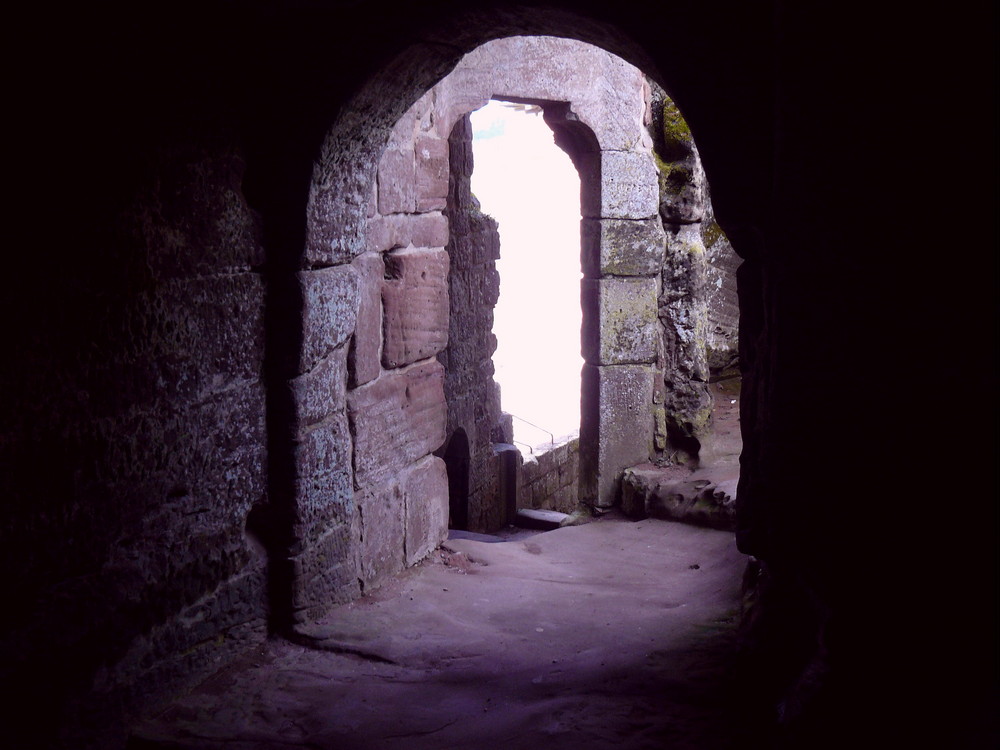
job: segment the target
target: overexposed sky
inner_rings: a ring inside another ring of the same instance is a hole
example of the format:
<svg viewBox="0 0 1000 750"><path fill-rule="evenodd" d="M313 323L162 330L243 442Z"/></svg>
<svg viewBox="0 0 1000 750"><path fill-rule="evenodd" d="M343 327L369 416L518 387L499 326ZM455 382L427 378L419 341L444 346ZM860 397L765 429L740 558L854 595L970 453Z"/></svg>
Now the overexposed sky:
<svg viewBox="0 0 1000 750"><path fill-rule="evenodd" d="M568 156L554 144L552 132L538 113L525 112L500 102L492 102L472 114L474 159L472 188L484 211L498 220L501 242L501 258L497 264L501 280L500 297L494 312L494 329L499 345L493 358L504 410L553 432L557 437L578 431L580 418L580 374L583 362L580 352L580 180ZM515 440L535 446L549 440L547 434L514 419Z"/></svg>

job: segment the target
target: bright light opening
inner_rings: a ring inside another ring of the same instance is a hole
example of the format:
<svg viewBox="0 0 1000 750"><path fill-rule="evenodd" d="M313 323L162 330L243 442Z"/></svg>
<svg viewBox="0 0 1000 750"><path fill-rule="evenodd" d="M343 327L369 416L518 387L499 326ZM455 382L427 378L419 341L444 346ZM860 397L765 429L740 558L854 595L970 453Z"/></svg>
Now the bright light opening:
<svg viewBox="0 0 1000 750"><path fill-rule="evenodd" d="M500 296L494 312L494 331L499 343L493 359L504 411L513 415L514 438L524 452L526 445L544 451L552 439L578 434L580 422L581 332L580 280L580 179L567 154L554 144L553 132L545 123L537 106L494 101L472 114L474 162L472 189L484 212L499 221L501 257L497 264L501 280Z"/></svg>

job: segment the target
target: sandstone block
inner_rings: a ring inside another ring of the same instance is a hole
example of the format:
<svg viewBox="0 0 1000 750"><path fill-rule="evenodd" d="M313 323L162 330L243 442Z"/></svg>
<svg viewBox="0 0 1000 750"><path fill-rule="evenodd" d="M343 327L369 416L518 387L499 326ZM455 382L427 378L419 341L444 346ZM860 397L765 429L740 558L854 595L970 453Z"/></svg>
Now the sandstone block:
<svg viewBox="0 0 1000 750"><path fill-rule="evenodd" d="M341 346L326 357L319 361L315 368L289 382L297 414L298 429L317 424L336 412L342 412L345 406L347 367L347 346Z"/></svg>
<svg viewBox="0 0 1000 750"><path fill-rule="evenodd" d="M443 368L436 360L417 364L404 369L382 374L379 378L348 393L348 412L355 441L354 457L355 481L359 488L373 485L440 447L446 438L447 410L443 389L444 375Z"/></svg>
<svg viewBox="0 0 1000 750"><path fill-rule="evenodd" d="M583 185L581 210L585 218L647 219L658 215L660 196L658 173L651 154L639 151L602 151L600 155L600 180L589 180Z"/></svg>
<svg viewBox="0 0 1000 750"><path fill-rule="evenodd" d="M297 371L303 373L313 369L319 361L345 342L354 331L358 304L358 280L356 270L348 264L319 270L300 272L297 277L301 293L303 310L303 338Z"/></svg>
<svg viewBox="0 0 1000 750"><path fill-rule="evenodd" d="M384 339L382 362L386 368L397 368L434 355L447 347L449 318L448 295L448 254L443 250L409 249L388 254L385 258L385 280L382 287Z"/></svg>
<svg viewBox="0 0 1000 750"><path fill-rule="evenodd" d="M354 490L350 467L352 444L348 421L344 414L335 414L323 422L306 430L294 449L296 498L295 521L300 544L309 544L317 535L326 531L331 525L349 523L353 512L352 501Z"/></svg>
<svg viewBox="0 0 1000 750"><path fill-rule="evenodd" d="M651 141L642 121L645 113L644 88L645 83L642 72L622 59L603 50L598 50L590 55L600 71L592 79L588 92L579 94L579 101L574 98L574 112L593 130L601 149L622 151L635 149L644 145L651 147ZM564 43L570 40L558 40Z"/></svg>
<svg viewBox="0 0 1000 750"><path fill-rule="evenodd" d="M427 456L411 468L404 480L405 512L405 562L407 566L414 565L425 557L448 537L449 495L447 471L443 460L435 456Z"/></svg>
<svg viewBox="0 0 1000 750"><path fill-rule="evenodd" d="M341 170L335 174L325 175L326 180L313 188L307 208L307 231L305 261L317 265L346 263L365 250L364 234L371 188L375 178L375 169L371 164L373 155L361 152L349 154L348 161L362 166L357 170Z"/></svg>
<svg viewBox="0 0 1000 750"><path fill-rule="evenodd" d="M643 79L637 69L599 48L581 46L570 40L551 37L515 37L494 41L477 49L465 59L459 69L472 68L472 74L466 74L465 81L498 97L508 96L522 98L572 102L574 118L586 124L594 133L602 148L619 150L635 147L646 135L642 125L644 102L642 95Z"/></svg>
<svg viewBox="0 0 1000 750"><path fill-rule="evenodd" d="M405 142L387 148L380 159L377 174L378 199L377 204L379 213L383 215L397 213L413 213L416 209L416 164L412 143Z"/></svg>
<svg viewBox="0 0 1000 750"><path fill-rule="evenodd" d="M356 499L360 520L360 574L366 590L376 587L404 567L405 502L403 489L397 481L389 480L385 484L357 493Z"/></svg>
<svg viewBox="0 0 1000 750"><path fill-rule="evenodd" d="M399 214L375 217L367 223L367 247L369 251L378 252L411 246L428 248L445 247L449 240L448 220L442 213L423 213L421 214Z"/></svg>
<svg viewBox="0 0 1000 750"><path fill-rule="evenodd" d="M449 184L449 147L446 139L429 136L417 137L414 148L416 159L416 210L421 212L436 210L442 210L446 207Z"/></svg>
<svg viewBox="0 0 1000 750"><path fill-rule="evenodd" d="M359 595L358 578L358 566L351 525L339 524L328 529L306 549L289 559L290 574L295 584L292 594L293 617L296 622L309 622L320 616L333 604L355 599Z"/></svg>
<svg viewBox="0 0 1000 750"><path fill-rule="evenodd" d="M582 328L582 351L585 361L591 364L631 364L656 362L660 332L658 320L657 295L659 283L655 278L608 278L599 280L587 279L582 280L581 295L584 313Z"/></svg>
<svg viewBox="0 0 1000 750"><path fill-rule="evenodd" d="M535 529L544 531L557 529L562 526L567 519L567 514L553 510L543 509L526 509L522 508L517 510L514 524L521 528Z"/></svg>
<svg viewBox="0 0 1000 750"><path fill-rule="evenodd" d="M454 127L469 113L486 105L491 97L490 74L488 70L461 66L441 82L440 86L436 88L436 99L434 112L432 118L435 134L444 139L449 138Z"/></svg>
<svg viewBox="0 0 1000 750"><path fill-rule="evenodd" d="M589 278L608 276L654 276L660 273L663 265L666 237L659 217L645 220L602 219L584 219L581 224L582 269L585 276Z"/></svg>
<svg viewBox="0 0 1000 750"><path fill-rule="evenodd" d="M384 273L384 263L380 253L366 253L356 258L353 263L359 282L357 318L354 335L350 347L348 361L350 384L354 387L374 380L381 373L382 311L381 293Z"/></svg>
<svg viewBox="0 0 1000 750"><path fill-rule="evenodd" d="M620 481L624 469L648 461L652 447L652 419L650 411L652 405L654 368L642 365L596 366L587 364L583 367L581 387L584 407L581 423L580 454L580 484L581 500L599 507L611 507L617 502L620 491Z"/></svg>

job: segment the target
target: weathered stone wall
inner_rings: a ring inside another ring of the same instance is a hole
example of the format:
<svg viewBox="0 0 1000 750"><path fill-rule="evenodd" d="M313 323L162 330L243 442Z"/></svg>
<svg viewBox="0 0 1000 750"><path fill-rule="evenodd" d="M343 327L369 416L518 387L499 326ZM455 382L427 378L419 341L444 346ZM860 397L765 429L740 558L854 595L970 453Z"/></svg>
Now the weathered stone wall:
<svg viewBox="0 0 1000 750"><path fill-rule="evenodd" d="M558 443L542 452L525 457L521 466L518 492L519 508L542 509L571 513L577 509L579 501L579 459L580 443L579 438L575 437Z"/></svg>
<svg viewBox="0 0 1000 750"><path fill-rule="evenodd" d="M265 400L262 379L264 352L264 282L259 271L263 256L259 221L241 193L246 155L220 132L210 132L203 142L181 138L147 146L144 159L130 166L128 191L105 197L109 203L77 215L68 247L83 241L90 250L59 262L56 250L47 255L48 268L15 275L18 287L3 295L3 319L13 325L2 364L5 399L0 425L0 476L5 520L0 538L4 622L0 644L5 701L18 713L11 742L24 747L64 742L73 747L120 742L120 716L229 658L266 633L265 556L246 528L251 508L266 498ZM45 715L21 745L16 724L43 706ZM73 736L82 725L91 729L83 738Z"/></svg>
<svg viewBox="0 0 1000 750"><path fill-rule="evenodd" d="M85 218L104 250L87 269L54 270L28 304L46 337L14 337L25 363L5 380L24 406L6 419L4 448L12 535L5 542L16 619L10 636L21 645L11 667L31 695L54 689L17 670L42 657L71 664L64 685L91 683L98 703L119 694L138 701L211 664L271 628L299 628L339 601L351 599L426 555L447 533L447 474L436 452L459 426L471 437L469 526L493 530L508 521L495 442L509 440L492 374L492 309L496 296L494 223L470 210L471 197L453 197L452 231L446 216L450 173L468 178L467 131L460 126L462 158L449 160L448 139L459 119L494 95L545 102L547 116L585 174L583 200L588 410L584 417L587 502L612 505L619 470L648 456L656 355L655 301L663 239L656 221L656 188L642 118L642 76L610 54L561 40L516 39L482 48L451 77L382 130L366 126L349 143L350 158L324 150L316 164L304 238L292 231L302 216L284 214L287 196L265 176L282 173L277 156L256 151L255 199L271 216L263 225L244 195L245 146L220 127L188 125L128 168L108 213ZM559 460L559 503L569 503L572 472ZM65 710L84 716L89 706L68 699ZM345 158L357 167L347 173L335 169ZM265 267L264 246L270 236L273 254Z"/></svg>
<svg viewBox="0 0 1000 750"><path fill-rule="evenodd" d="M449 168L443 137L450 125L494 96L542 103L558 142L571 153L582 176L582 349L585 360L581 433L583 450L582 500L605 508L617 502L622 469L657 455L663 460L697 460L699 434L710 418L709 359L731 365L736 347L735 256L713 217L705 176L687 124L661 88L649 86L638 70L595 48L553 38L514 38L490 42L469 55L407 114L380 163L380 181L391 184L399 222L439 208L442 177ZM452 144L452 162L450 348L440 357L447 370L448 436L461 428L470 439L470 526L481 529L497 528L505 522L496 484L496 461L491 445L495 437L505 441L492 379L492 309L497 293L495 230L487 227L467 191L472 164L467 146ZM441 338L440 319L428 314L423 337ZM642 125L654 119L651 136Z"/></svg>
<svg viewBox="0 0 1000 750"><path fill-rule="evenodd" d="M404 567L418 562L446 537L448 514L448 484L444 461L433 454L445 444L448 414L445 398L445 370L435 357L449 345L449 254L445 249L449 236L446 208L449 181L447 132L441 132L431 113L432 95L423 96L395 125L378 164L367 219L367 250L352 262L360 270L359 317L353 339L347 407L353 442L354 506L353 546L346 554L357 559L357 582L362 592L375 588Z"/></svg>

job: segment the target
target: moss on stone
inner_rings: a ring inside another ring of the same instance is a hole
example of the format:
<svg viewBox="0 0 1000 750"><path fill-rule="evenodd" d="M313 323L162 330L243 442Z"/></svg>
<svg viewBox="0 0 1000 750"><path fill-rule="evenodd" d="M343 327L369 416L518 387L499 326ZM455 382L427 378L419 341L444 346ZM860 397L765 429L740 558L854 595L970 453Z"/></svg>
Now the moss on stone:
<svg viewBox="0 0 1000 750"><path fill-rule="evenodd" d="M659 136L657 145L660 157L665 161L670 162L682 161L691 155L694 149L693 139L689 126L674 102L668 98L664 98L662 107L659 111Z"/></svg>
<svg viewBox="0 0 1000 750"><path fill-rule="evenodd" d="M663 104L661 126L665 145L668 149L674 144L685 147L689 151L693 140L690 129L675 103L670 98L665 98Z"/></svg>
<svg viewBox="0 0 1000 750"><path fill-rule="evenodd" d="M714 220L703 225L702 234L702 239L706 247L710 248L716 244L719 240L725 236L719 224Z"/></svg>

